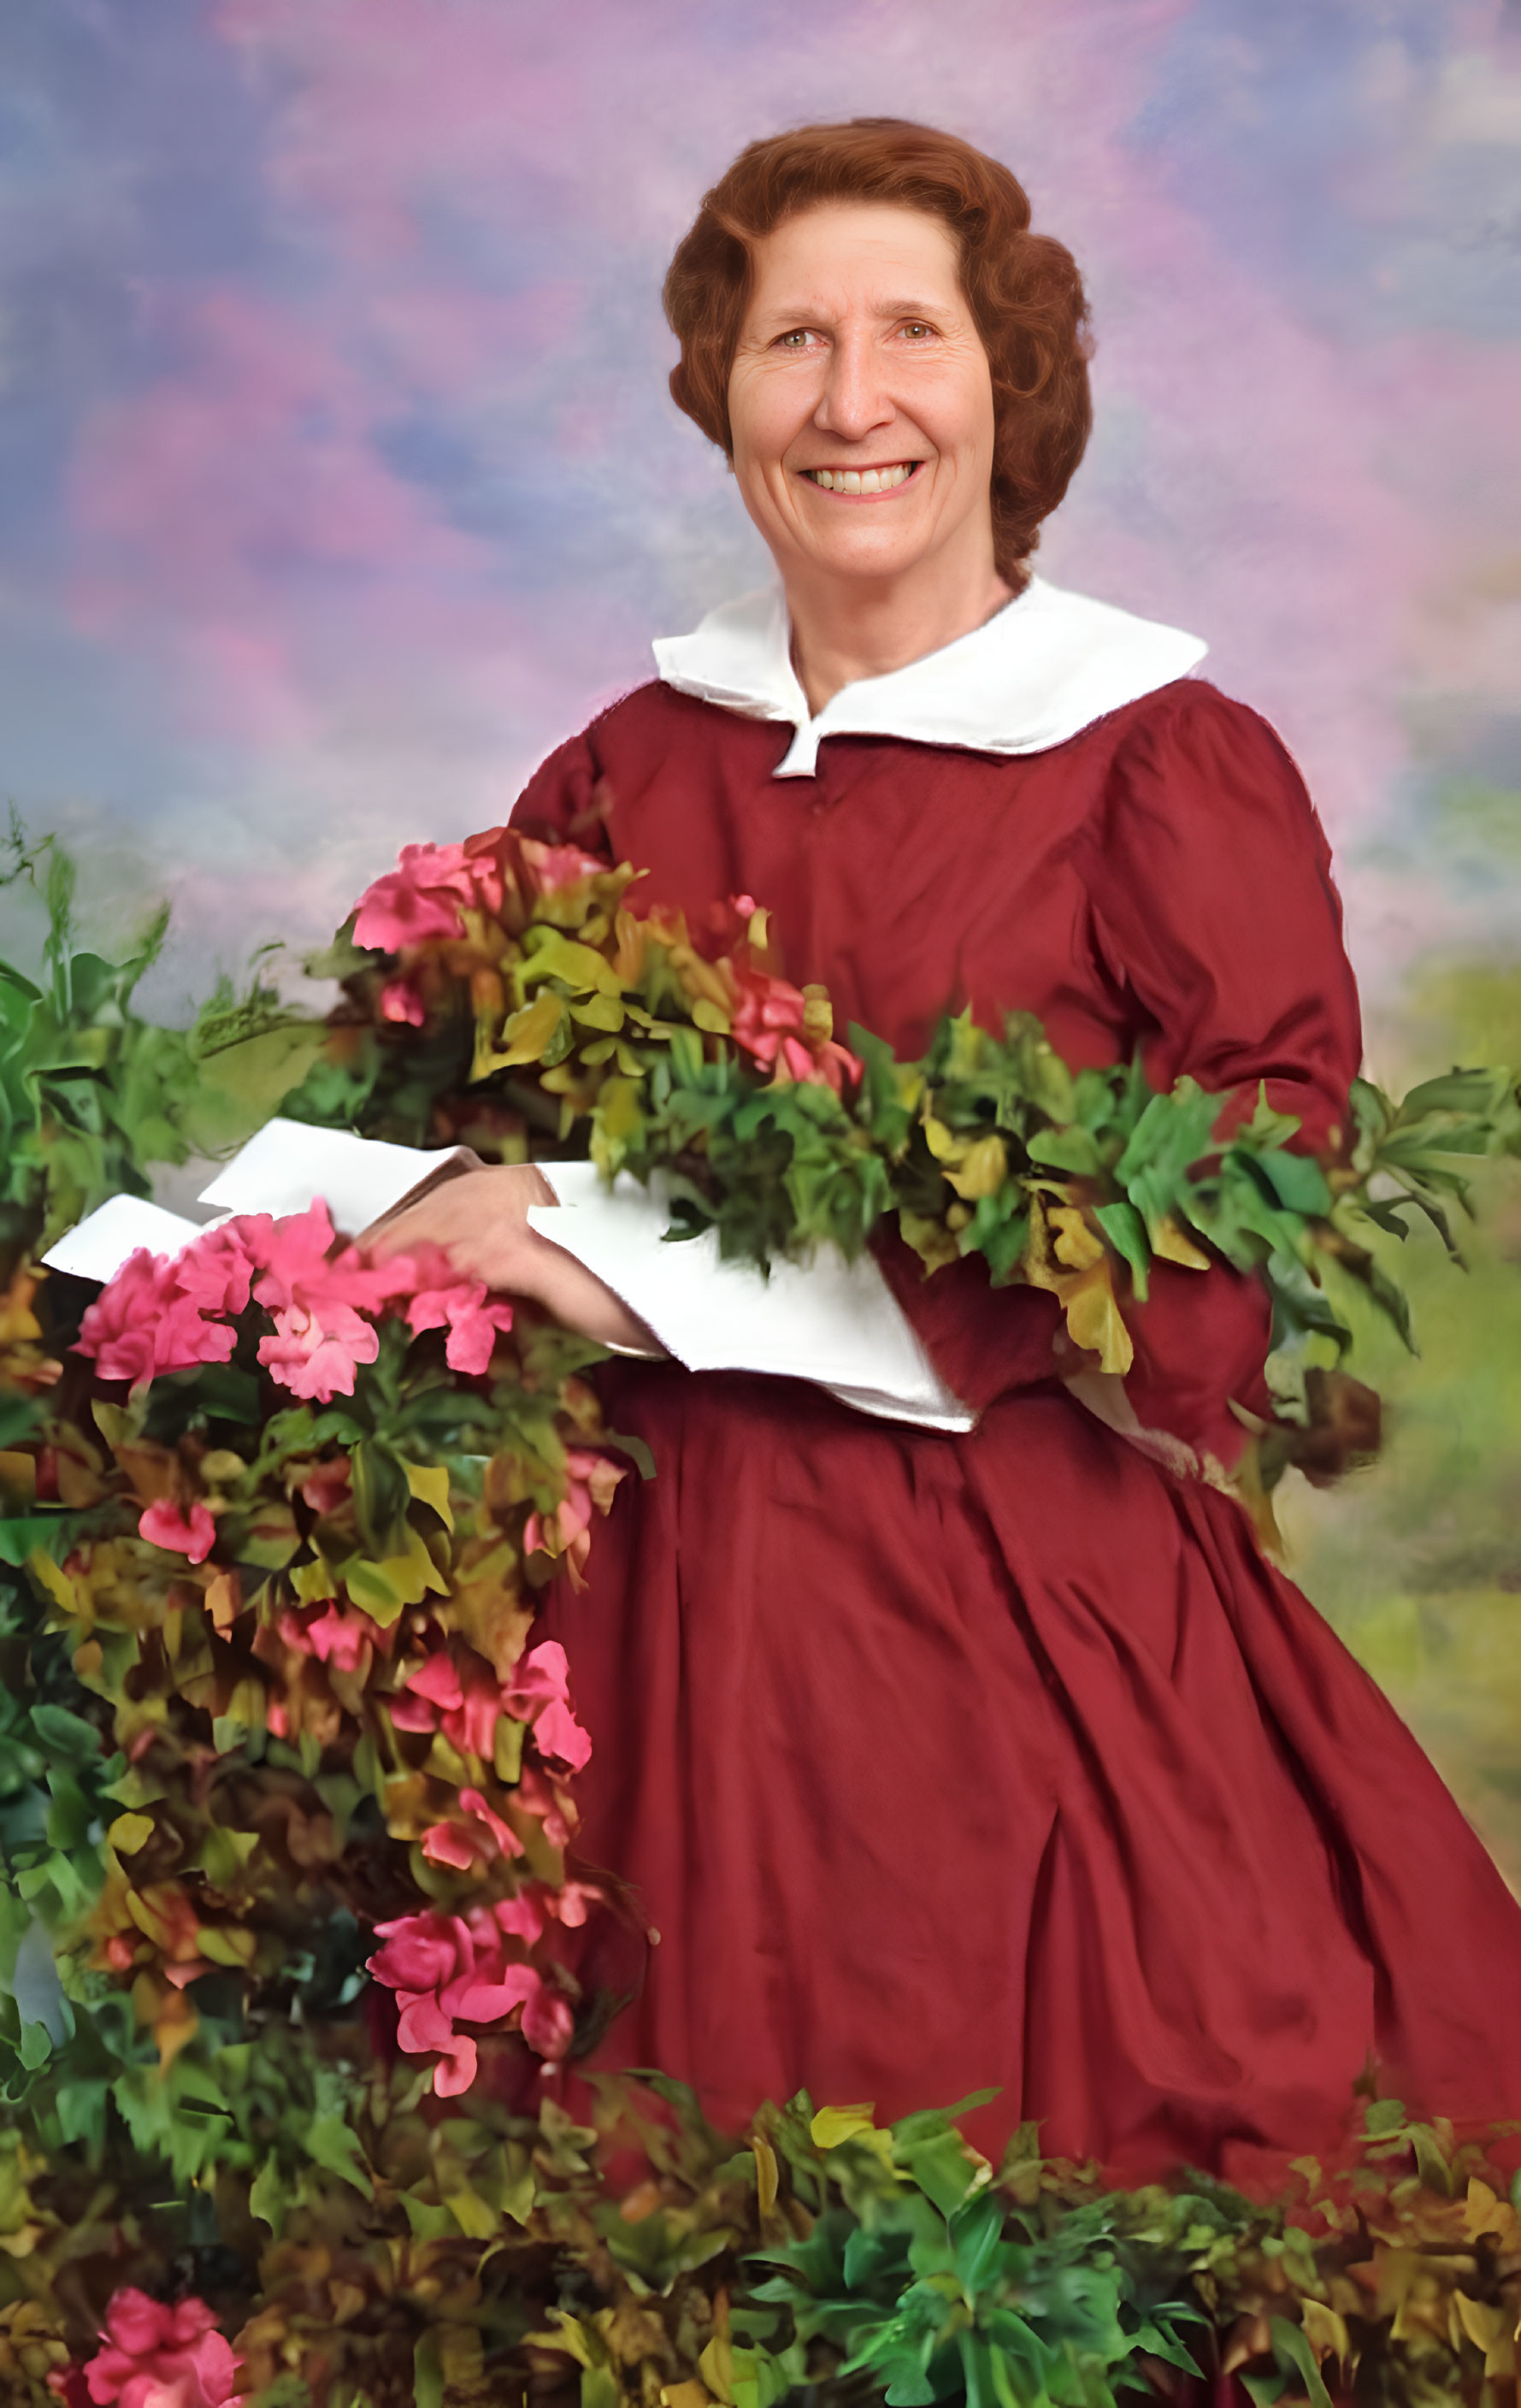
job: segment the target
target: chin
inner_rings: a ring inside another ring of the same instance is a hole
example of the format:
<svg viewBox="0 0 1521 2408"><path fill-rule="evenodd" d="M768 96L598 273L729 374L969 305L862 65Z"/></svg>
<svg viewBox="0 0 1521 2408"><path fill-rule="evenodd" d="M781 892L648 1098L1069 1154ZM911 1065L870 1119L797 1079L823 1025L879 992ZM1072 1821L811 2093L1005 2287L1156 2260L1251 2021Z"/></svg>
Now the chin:
<svg viewBox="0 0 1521 2408"><path fill-rule="evenodd" d="M818 566L841 578L869 580L895 579L913 571L927 556L930 547L924 540L876 540L864 538L819 547L813 554Z"/></svg>

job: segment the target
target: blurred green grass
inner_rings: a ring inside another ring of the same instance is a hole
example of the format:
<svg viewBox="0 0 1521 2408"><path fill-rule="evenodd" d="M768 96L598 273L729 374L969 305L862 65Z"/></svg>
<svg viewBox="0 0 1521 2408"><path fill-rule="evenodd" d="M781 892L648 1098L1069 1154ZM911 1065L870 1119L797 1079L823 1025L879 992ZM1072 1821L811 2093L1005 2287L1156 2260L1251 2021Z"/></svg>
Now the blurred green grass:
<svg viewBox="0 0 1521 2408"><path fill-rule="evenodd" d="M1397 1250L1422 1354L1413 1361L1388 1331L1359 1325L1357 1368L1385 1399L1385 1444L1378 1464L1321 1493L1291 1475L1278 1496L1289 1570L1374 1677L1420 1740L1516 1890L1521 1894L1521 1166L1484 1165L1474 1184L1479 1219L1459 1231L1468 1270L1453 1268L1433 1231L1421 1230ZM1382 1030L1386 1082L1399 1087L1457 1063L1521 1065L1521 962L1433 967L1414 982L1398 1022Z"/></svg>

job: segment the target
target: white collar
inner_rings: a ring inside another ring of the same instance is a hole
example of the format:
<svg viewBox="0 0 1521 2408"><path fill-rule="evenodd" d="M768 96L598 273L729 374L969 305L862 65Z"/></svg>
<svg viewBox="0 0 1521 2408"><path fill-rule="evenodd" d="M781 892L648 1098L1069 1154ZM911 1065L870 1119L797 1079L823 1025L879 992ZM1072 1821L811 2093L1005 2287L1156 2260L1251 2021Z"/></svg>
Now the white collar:
<svg viewBox="0 0 1521 2408"><path fill-rule="evenodd" d="M1199 638L1031 578L1023 592L973 632L899 669L843 686L813 718L791 660L789 618L782 587L765 588L718 608L686 637L657 639L653 646L660 678L673 688L747 716L793 724L796 738L774 774L779 777L814 776L820 740L834 734L874 735L1007 754L1035 753L1064 742L1106 714L1186 674L1209 650Z"/></svg>

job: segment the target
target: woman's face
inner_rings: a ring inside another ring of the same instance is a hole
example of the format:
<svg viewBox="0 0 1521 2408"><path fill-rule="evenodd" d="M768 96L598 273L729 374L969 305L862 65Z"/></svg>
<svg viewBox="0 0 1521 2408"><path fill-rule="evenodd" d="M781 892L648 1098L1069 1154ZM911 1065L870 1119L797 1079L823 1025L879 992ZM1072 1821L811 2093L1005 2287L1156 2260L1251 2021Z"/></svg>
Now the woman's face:
<svg viewBox="0 0 1521 2408"><path fill-rule="evenodd" d="M728 390L734 467L744 503L786 579L812 572L856 580L892 580L950 550L992 571L991 481L995 414L988 359L961 286L954 237L940 219L906 207L852 203L819 206L787 221L756 246L753 287L740 331Z"/></svg>

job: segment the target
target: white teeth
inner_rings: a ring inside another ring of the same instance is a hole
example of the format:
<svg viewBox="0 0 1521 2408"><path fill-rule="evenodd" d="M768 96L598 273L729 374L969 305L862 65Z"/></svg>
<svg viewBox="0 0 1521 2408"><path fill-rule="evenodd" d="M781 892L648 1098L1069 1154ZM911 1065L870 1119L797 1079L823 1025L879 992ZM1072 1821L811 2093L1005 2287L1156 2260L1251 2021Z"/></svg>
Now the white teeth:
<svg viewBox="0 0 1521 2408"><path fill-rule="evenodd" d="M805 471L821 489L850 494L874 494L893 490L906 481L919 463L911 462L863 472L837 471L823 468Z"/></svg>

